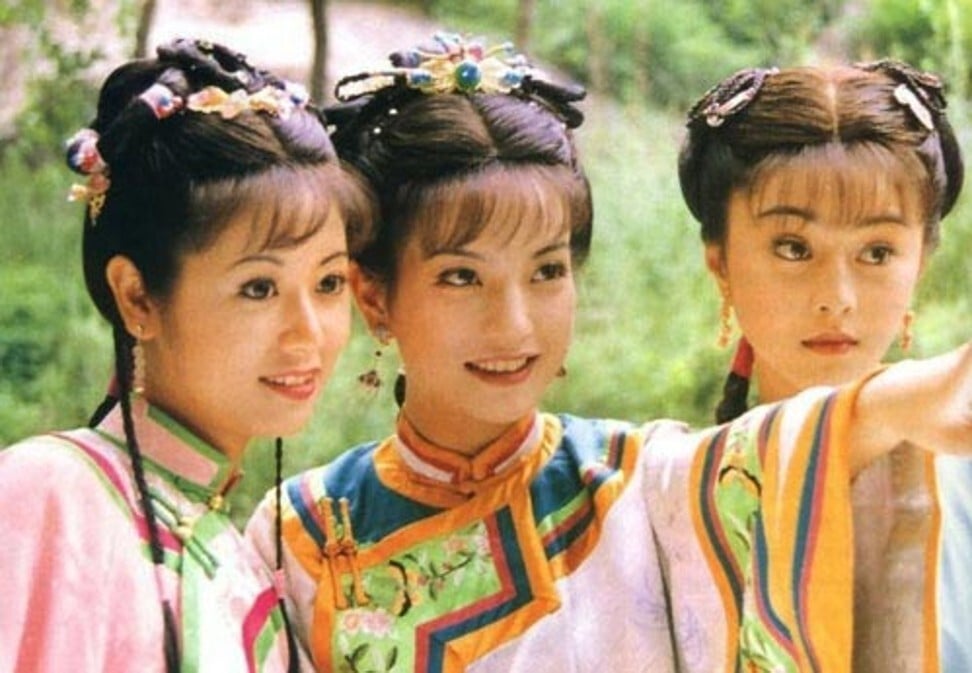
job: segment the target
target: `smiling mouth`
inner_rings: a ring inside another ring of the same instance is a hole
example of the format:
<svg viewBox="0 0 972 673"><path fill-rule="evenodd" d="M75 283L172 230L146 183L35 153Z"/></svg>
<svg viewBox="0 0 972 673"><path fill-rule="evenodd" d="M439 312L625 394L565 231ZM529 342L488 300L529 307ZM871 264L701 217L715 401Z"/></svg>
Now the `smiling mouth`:
<svg viewBox="0 0 972 673"><path fill-rule="evenodd" d="M274 376L261 377L260 381L276 392L294 400L304 400L316 395L318 376L314 371L309 373L289 374Z"/></svg>
<svg viewBox="0 0 972 673"><path fill-rule="evenodd" d="M481 374L501 376L517 374L527 371L532 363L537 359L537 356L523 356L515 358L492 359L466 363L465 367L469 370Z"/></svg>

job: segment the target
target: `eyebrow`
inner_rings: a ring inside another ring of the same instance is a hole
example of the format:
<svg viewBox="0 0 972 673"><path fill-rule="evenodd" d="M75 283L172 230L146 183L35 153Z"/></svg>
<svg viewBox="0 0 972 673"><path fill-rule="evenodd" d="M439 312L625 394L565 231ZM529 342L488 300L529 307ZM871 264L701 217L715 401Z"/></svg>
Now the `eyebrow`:
<svg viewBox="0 0 972 673"><path fill-rule="evenodd" d="M429 258L444 255L463 257L484 261L485 258L479 254L462 247L458 248L445 248L434 251L429 256ZM556 251L569 248L569 241L557 241L544 246L533 253L532 258L538 258Z"/></svg>
<svg viewBox="0 0 972 673"><path fill-rule="evenodd" d="M273 264L277 266L283 266L283 261L278 257L269 253L263 252L257 253L245 256L235 261L230 267L233 268L252 263L265 262ZM323 266L335 260L343 257L347 258L349 253L345 250L340 250L332 253L321 259L318 265Z"/></svg>
<svg viewBox="0 0 972 673"><path fill-rule="evenodd" d="M794 216L807 221L811 222L816 220L816 214L812 211L792 206L774 206L756 214L757 219L770 217L789 216ZM861 227L876 226L884 224L895 224L909 227L909 223L899 215L888 213L882 213L871 216L858 221L857 226Z"/></svg>

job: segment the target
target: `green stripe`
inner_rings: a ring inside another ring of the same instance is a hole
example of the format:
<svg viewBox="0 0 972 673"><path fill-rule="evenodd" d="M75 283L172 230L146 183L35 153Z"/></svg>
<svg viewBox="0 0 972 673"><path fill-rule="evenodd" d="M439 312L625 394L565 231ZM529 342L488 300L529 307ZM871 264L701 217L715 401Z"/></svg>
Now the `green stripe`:
<svg viewBox="0 0 972 673"><path fill-rule="evenodd" d="M559 509L551 513L538 524L537 529L541 537L552 531L564 521L570 517L582 507L589 499L589 493L582 489L567 503Z"/></svg>

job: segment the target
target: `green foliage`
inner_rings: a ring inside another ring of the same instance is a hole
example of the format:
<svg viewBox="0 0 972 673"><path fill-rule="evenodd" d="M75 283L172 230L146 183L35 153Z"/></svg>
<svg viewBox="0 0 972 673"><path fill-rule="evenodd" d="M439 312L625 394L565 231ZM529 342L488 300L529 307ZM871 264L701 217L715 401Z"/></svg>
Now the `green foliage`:
<svg viewBox="0 0 972 673"><path fill-rule="evenodd" d="M68 49L53 39L47 31L38 29L38 46L43 58L51 64L52 72L33 78L28 85L28 102L15 121L15 140L5 148L8 153L15 155L32 166L40 166L47 160L62 155L64 141L85 124L96 92L84 76L91 65L101 58L100 50L80 51Z"/></svg>
<svg viewBox="0 0 972 673"><path fill-rule="evenodd" d="M579 0L537 0L530 55L562 70L571 77L623 101L643 100L684 109L705 89L742 67L802 61L808 46L822 29L825 19L838 11L843 0L815 3L798 0L761 0L755 3L744 0L685 0L675 3L604 0L595 4ZM512 38L517 2L481 0L453 4L442 0L430 3L433 15L449 26L461 26L464 31Z"/></svg>
<svg viewBox="0 0 972 673"><path fill-rule="evenodd" d="M0 9L0 26L25 30L31 35L22 49L19 67L27 73L26 102L14 121L13 132L0 147L3 156L14 156L34 167L41 166L51 158L61 156L64 141L88 121L95 92L87 73L105 57L98 41L85 40L91 18L95 16L90 0L71 0L53 5L42 0L23 0ZM134 0L123 0L118 7L127 7ZM73 30L78 39L68 39Z"/></svg>
<svg viewBox="0 0 972 673"><path fill-rule="evenodd" d="M866 13L853 35L856 51L864 57L891 57L901 59L921 68L942 74L951 85L953 94L964 98L972 88L972 76L967 57L972 50L972 0L870 0Z"/></svg>
<svg viewBox="0 0 972 673"><path fill-rule="evenodd" d="M97 401L98 387L107 383L105 360L92 353L107 352L103 334L85 305L53 265L30 263L17 265L5 265L0 272L0 285L5 289L0 301L0 403L0 446L28 434L64 425L77 425L83 422Z"/></svg>

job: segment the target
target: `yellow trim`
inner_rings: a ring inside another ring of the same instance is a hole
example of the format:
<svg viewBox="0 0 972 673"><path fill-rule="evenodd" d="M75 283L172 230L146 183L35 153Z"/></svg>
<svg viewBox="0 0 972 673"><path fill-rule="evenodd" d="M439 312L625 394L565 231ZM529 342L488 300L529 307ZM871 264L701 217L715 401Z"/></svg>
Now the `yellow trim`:
<svg viewBox="0 0 972 673"><path fill-rule="evenodd" d="M851 481L849 441L852 417L857 397L865 379L840 391L833 403L833 419L830 426L830 450L827 459L828 464L820 505L817 543L806 591L806 619L811 641L815 645L820 671L851 671L853 643L853 540L850 486Z"/></svg>

